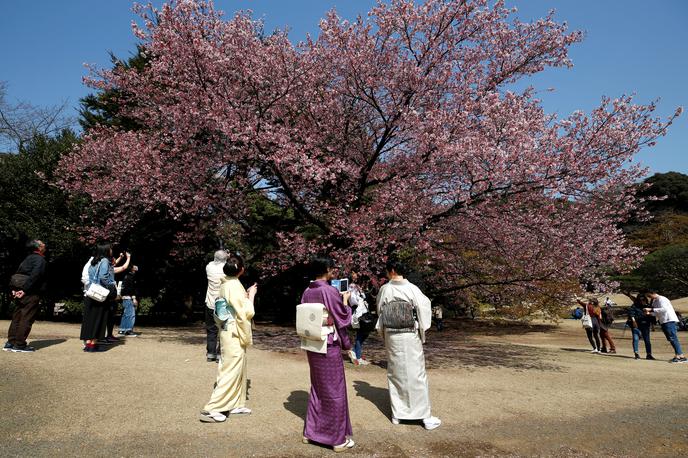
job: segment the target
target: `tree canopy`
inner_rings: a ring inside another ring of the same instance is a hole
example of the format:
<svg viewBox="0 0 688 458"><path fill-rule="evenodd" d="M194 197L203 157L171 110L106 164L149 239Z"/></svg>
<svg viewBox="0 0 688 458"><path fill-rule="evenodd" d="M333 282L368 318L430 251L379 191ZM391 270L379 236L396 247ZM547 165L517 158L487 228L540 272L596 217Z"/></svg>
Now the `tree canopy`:
<svg viewBox="0 0 688 458"><path fill-rule="evenodd" d="M344 266L375 272L391 252L399 252L430 274L431 286L438 294L470 289L491 298L517 300L551 292L552 281L579 279L598 285L608 270L627 270L639 256L618 226L637 210L636 184L646 171L633 162L634 155L664 133L676 114L663 122L652 115L656 105L635 105L630 97L606 98L589 115L578 111L562 119L544 112L532 88L519 92L508 90L515 81L550 67L571 66L567 50L582 37L549 17L527 23L513 19L501 1L428 0L422 4L399 0L379 4L364 18L348 23L332 12L321 21L319 37L294 45L283 31L265 35L261 23L243 12L226 21L209 2L184 0L166 4L160 9L137 7L145 25L133 27L147 65L94 69L89 85L109 93L119 115L138 126L134 129L112 123L91 125L80 148L61 161L59 184L72 193L89 195L97 209L87 230L91 237L117 237L151 214L175 220L177 247L194 246L205 231L219 232L230 225L237 241L250 237L257 203L292 219L273 234L274 247L258 266L267 275L303 262L314 254L330 254Z"/></svg>

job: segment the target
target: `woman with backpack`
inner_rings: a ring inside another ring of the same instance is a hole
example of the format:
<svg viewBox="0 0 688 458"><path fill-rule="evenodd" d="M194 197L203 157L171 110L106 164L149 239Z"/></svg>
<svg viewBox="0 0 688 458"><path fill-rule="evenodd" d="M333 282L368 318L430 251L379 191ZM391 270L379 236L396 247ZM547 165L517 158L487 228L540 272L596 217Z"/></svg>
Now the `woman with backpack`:
<svg viewBox="0 0 688 458"><path fill-rule="evenodd" d="M392 410L392 424L399 424L401 420L422 420L426 429L431 430L440 426L442 420L431 415L431 407L423 347L425 332L431 325L431 301L423 294L419 288L403 277L407 274L407 267L397 259L391 258L387 261L386 267L388 282L381 287L377 299L379 319L376 327L384 339L387 357L387 373L389 392Z"/></svg>

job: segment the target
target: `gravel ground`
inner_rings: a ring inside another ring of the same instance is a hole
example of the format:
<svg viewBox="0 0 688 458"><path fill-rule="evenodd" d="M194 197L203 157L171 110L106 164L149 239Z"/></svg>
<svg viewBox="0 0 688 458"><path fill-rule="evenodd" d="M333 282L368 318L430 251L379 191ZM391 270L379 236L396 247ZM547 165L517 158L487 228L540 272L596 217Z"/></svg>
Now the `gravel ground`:
<svg viewBox="0 0 688 458"><path fill-rule="evenodd" d="M450 322L445 333L429 333L426 349L433 413L444 421L439 429L428 432L419 424L391 425L386 385L384 354L380 340L373 335L365 348L372 365L358 368L346 363L347 386L356 447L348 455L381 457L458 456L688 456L688 420L686 413L688 365L667 364L671 351L661 332L652 335L657 361L633 361L629 332L613 329L619 351L617 355L591 355L580 323L568 320L557 326ZM204 335L201 326L142 328L142 335L97 354L82 353L78 324L36 322L30 340L39 350L33 354L0 352L0 404L4 412L0 428L0 456L333 456L331 449L300 443L309 387L308 366L304 355L296 348L291 329L258 324L255 347L249 350L249 405L255 412L249 416L233 417L221 424L199 423L197 414L210 395L217 365L205 362ZM688 348L686 333L681 333L681 341ZM7 329L9 321L0 321L0 329Z"/></svg>

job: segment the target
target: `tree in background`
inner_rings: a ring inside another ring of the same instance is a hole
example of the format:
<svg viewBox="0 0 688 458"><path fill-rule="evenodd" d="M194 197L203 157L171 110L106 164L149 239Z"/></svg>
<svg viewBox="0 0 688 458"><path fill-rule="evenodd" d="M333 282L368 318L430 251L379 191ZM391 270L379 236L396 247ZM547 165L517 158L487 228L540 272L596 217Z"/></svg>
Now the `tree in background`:
<svg viewBox="0 0 688 458"><path fill-rule="evenodd" d="M32 140L37 136L47 137L59 134L62 130L72 127L73 121L65 115L66 103L52 107L37 107L26 102L10 103L7 99L7 83L0 80L0 153L15 153L21 150L24 145Z"/></svg>
<svg viewBox="0 0 688 458"><path fill-rule="evenodd" d="M688 280L688 257L685 256L688 249L688 175L676 172L658 173L644 180L644 185L638 193L640 198L648 199L647 208L652 219L642 222L635 221L625 228L630 242L649 253L634 271L620 278L623 289L636 290L647 288L657 289L663 294L673 298L688 296L688 288L686 284Z"/></svg>
<svg viewBox="0 0 688 458"><path fill-rule="evenodd" d="M79 240L76 229L84 201L69 199L64 191L49 184L54 178L54 172L61 157L73 148L77 141L76 135L69 129L52 136L37 135L21 143L19 153L0 155L0 188L2 192L0 203L0 277L5 285L25 255L24 246L29 239L39 238L48 244L50 294L48 299L61 299L79 289L79 273L86 258L87 250Z"/></svg>
<svg viewBox="0 0 688 458"><path fill-rule="evenodd" d="M111 91L118 113L140 127L132 131L113 124L90 128L80 148L61 162L61 186L73 193L88 195L107 220L94 219L88 230L90 237L119 236L147 217L175 220L174 244L181 250L197 244L199 237L231 225L239 241L249 236L256 202L266 202L276 213L293 215L294 223L280 228L275 248L259 267L265 275L300 263L315 253L329 253L343 264L375 273L391 252L399 251L424 272L433 291L443 294L469 289L476 295L519 302L551 289L552 281L585 278L591 284L599 284L608 270L626 270L638 256L638 249L628 246L619 225L638 209L634 186L645 171L633 162L634 154L663 134L675 115L663 122L653 117L654 105L634 105L630 97L606 98L588 115L578 111L563 119L544 113L532 87L520 93L508 89L515 81L549 67L571 66L567 49L582 37L549 17L528 24L512 19L503 2L430 0L421 5L399 0L373 8L367 20L343 21L332 11L322 22L319 37L294 46L281 31L266 36L261 24L242 12L227 22L207 1L175 1L157 10L137 7L146 25L133 27L147 64L143 69L117 66L112 70L95 70L89 84L100 91Z"/></svg>

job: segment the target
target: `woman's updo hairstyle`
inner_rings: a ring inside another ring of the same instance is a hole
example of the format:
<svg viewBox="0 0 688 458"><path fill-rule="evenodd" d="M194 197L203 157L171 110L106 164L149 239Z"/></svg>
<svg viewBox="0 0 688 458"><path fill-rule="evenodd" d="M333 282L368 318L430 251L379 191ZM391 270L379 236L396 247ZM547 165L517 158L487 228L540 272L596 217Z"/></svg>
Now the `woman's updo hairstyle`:
<svg viewBox="0 0 688 458"><path fill-rule="evenodd" d="M229 256L223 268L223 272L228 276L237 276L241 272L244 267L244 261L242 257L238 254L234 254Z"/></svg>
<svg viewBox="0 0 688 458"><path fill-rule="evenodd" d="M395 271L398 275L405 276L408 274L408 268L406 264L394 256L390 256L386 263L386 268L387 272Z"/></svg>
<svg viewBox="0 0 688 458"><path fill-rule="evenodd" d="M311 260L310 265L310 271L312 278L316 278L327 274L328 270L335 267L335 263L333 259L326 257L316 257Z"/></svg>

